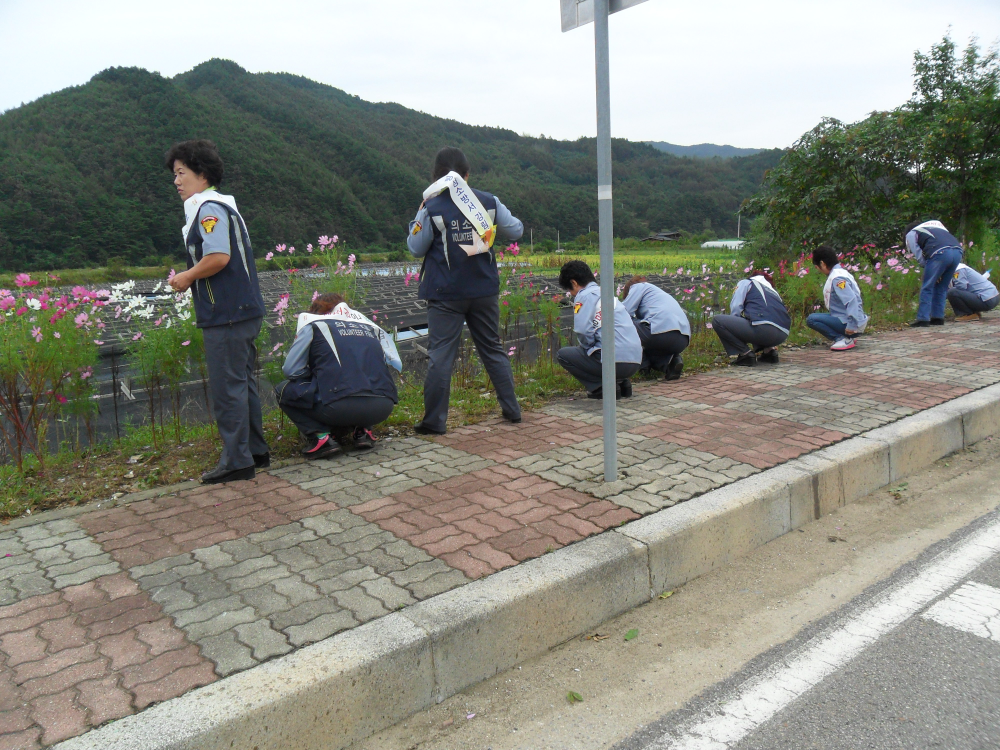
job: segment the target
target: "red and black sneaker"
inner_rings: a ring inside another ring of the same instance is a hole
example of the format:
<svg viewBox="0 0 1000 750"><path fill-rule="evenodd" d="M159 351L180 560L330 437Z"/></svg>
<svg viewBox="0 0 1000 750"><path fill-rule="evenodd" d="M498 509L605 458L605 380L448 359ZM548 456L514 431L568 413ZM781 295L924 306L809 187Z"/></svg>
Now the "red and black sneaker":
<svg viewBox="0 0 1000 750"><path fill-rule="evenodd" d="M374 445L377 440L370 429L361 427L355 429L353 437L355 449L360 450L370 450L374 448Z"/></svg>
<svg viewBox="0 0 1000 750"><path fill-rule="evenodd" d="M311 436L309 444L306 448L302 450L302 455L309 460L332 457L343 452L341 447L332 439L330 435L325 435L321 437L317 436Z"/></svg>

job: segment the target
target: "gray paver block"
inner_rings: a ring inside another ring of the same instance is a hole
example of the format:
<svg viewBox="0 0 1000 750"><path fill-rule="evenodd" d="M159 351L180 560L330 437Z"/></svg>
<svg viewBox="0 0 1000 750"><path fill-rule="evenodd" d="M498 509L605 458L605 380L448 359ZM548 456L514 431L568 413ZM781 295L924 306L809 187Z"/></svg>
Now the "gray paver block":
<svg viewBox="0 0 1000 750"><path fill-rule="evenodd" d="M199 621L188 625L183 629L190 639L199 642L208 637L215 636L228 631L240 624L256 621L259 617L250 606L239 609L224 611L207 620Z"/></svg>
<svg viewBox="0 0 1000 750"><path fill-rule="evenodd" d="M251 648L237 641L233 633L225 632L216 635L204 638L198 643L203 655L215 662L215 671L219 676L224 677L235 672L255 666L259 661L253 657Z"/></svg>
<svg viewBox="0 0 1000 750"><path fill-rule="evenodd" d="M237 625L234 630L239 641L251 649L253 658L259 661L263 661L270 658L287 653L292 650L292 646L287 642L285 635L271 628L267 620L259 620L255 622Z"/></svg>
<svg viewBox="0 0 1000 750"><path fill-rule="evenodd" d="M371 596L359 585L346 590L336 592L331 595L341 607L351 612L355 620L359 622L365 622L374 618L389 613L381 601Z"/></svg>
<svg viewBox="0 0 1000 750"><path fill-rule="evenodd" d="M324 614L305 624L292 626L286 629L290 643L296 647L323 640L342 630L353 628L358 624L348 611L344 611Z"/></svg>

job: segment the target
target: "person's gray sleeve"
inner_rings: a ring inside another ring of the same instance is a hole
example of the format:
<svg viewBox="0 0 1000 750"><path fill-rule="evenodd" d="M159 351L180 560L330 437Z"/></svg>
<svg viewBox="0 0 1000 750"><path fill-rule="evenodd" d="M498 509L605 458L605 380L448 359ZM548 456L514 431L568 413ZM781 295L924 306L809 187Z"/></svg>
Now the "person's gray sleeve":
<svg viewBox="0 0 1000 750"><path fill-rule="evenodd" d="M198 220L200 233L203 241L202 248L202 256L217 253L231 254L230 243L230 221L228 212L219 205L211 204L205 204L199 210Z"/></svg>
<svg viewBox="0 0 1000 750"><path fill-rule="evenodd" d="M745 300L748 289L751 282L747 279L743 279L738 283L731 299L730 310L730 315L738 316L742 314Z"/></svg>
<svg viewBox="0 0 1000 750"><path fill-rule="evenodd" d="M920 264L923 265L924 261L922 251L918 243L916 230L912 230L906 234L905 241L906 247Z"/></svg>
<svg viewBox="0 0 1000 750"><path fill-rule="evenodd" d="M580 304L580 309L574 313L574 331L577 335L580 345L585 347L589 350L596 346L600 346L594 322L597 306L600 300L600 296L596 294L579 295L576 302Z"/></svg>
<svg viewBox="0 0 1000 750"><path fill-rule="evenodd" d="M282 371L286 378L295 378L306 374L309 370L308 356L313 337L313 325L305 325L297 334L288 352Z"/></svg>
<svg viewBox="0 0 1000 750"><path fill-rule="evenodd" d="M861 321L865 318L861 298L848 283L844 289L839 289L836 284L833 284L833 291L844 306L848 317L847 326L847 330L858 331L861 326Z"/></svg>
<svg viewBox="0 0 1000 750"><path fill-rule="evenodd" d="M639 288L638 284L629 289L629 293L623 303L623 305L631 317L635 317L642 298L642 292Z"/></svg>
<svg viewBox="0 0 1000 750"><path fill-rule="evenodd" d="M425 256L430 249L433 239L433 230L427 208L422 206L417 213L415 219L410 222L407 239L407 246L410 252L414 257L421 258Z"/></svg>
<svg viewBox="0 0 1000 750"><path fill-rule="evenodd" d="M497 229L497 234L498 238L511 241L515 241L519 239L523 236L523 225L522 221L513 216L511 212L494 196L496 203L496 211L495 222Z"/></svg>

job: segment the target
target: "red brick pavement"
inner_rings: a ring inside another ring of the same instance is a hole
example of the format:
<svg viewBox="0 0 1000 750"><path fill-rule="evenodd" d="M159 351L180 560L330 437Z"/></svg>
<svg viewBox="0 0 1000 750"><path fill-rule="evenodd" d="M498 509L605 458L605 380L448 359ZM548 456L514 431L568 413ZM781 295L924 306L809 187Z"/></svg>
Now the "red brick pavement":
<svg viewBox="0 0 1000 750"><path fill-rule="evenodd" d="M337 505L269 474L260 474L256 480L230 483L220 486L202 486L173 495L139 502L82 516L78 523L115 559L124 567L132 567L258 532L337 509Z"/></svg>
<svg viewBox="0 0 1000 750"><path fill-rule="evenodd" d="M783 388L785 386L765 383L753 382L734 377L700 374L677 381L662 381L651 387L643 389L643 395L662 396L713 406L719 406Z"/></svg>
<svg viewBox="0 0 1000 750"><path fill-rule="evenodd" d="M0 750L30 750L75 736L106 721L122 717L216 680L213 666L144 592L123 572L0 608Z"/></svg>
<svg viewBox="0 0 1000 750"><path fill-rule="evenodd" d="M926 381L918 381L871 374L846 373L815 381L804 383L798 387L828 394L833 394L866 399L903 406L919 410L929 408L969 393L970 389Z"/></svg>
<svg viewBox="0 0 1000 750"><path fill-rule="evenodd" d="M783 364L788 364L852 370L880 364L897 359L887 355L864 351L857 348L846 352L834 352L825 347L805 350L790 351L781 353L781 360Z"/></svg>
<svg viewBox="0 0 1000 750"><path fill-rule="evenodd" d="M354 506L349 510L444 561L475 579L636 518L638 514L607 501L594 498L507 466L501 465Z"/></svg>
<svg viewBox="0 0 1000 750"><path fill-rule="evenodd" d="M817 427L808 427L795 422L717 407L712 409L666 419L656 423L635 428L633 432L749 464L761 469L768 468L848 437L846 434Z"/></svg>
<svg viewBox="0 0 1000 750"><path fill-rule="evenodd" d="M602 435L602 427L540 413L524 413L522 423L517 424L496 420L450 430L447 435L434 438L438 443L502 463L518 459L528 455L542 453L560 447L564 447Z"/></svg>

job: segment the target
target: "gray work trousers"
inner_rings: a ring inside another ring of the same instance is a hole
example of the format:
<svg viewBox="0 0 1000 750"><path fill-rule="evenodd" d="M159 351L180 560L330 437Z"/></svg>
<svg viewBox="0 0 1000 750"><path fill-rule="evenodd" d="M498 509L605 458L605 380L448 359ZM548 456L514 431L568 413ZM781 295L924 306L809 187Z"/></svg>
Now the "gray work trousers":
<svg viewBox="0 0 1000 750"><path fill-rule="evenodd" d="M718 315L713 318L712 326L726 351L730 356L742 354L751 350L759 351L780 345L787 339L788 334L771 324L752 325L750 321L740 316L728 315Z"/></svg>
<svg viewBox="0 0 1000 750"><path fill-rule="evenodd" d="M223 447L218 468L231 471L254 466L253 456L268 453L269 449L263 434L262 414L255 371L257 352L255 340L261 329L262 317L227 325L207 327L202 330L212 405Z"/></svg>
<svg viewBox="0 0 1000 750"><path fill-rule="evenodd" d="M601 350L595 351L592 355L588 355L586 349L582 346L562 347L557 354L557 361L591 393L602 390L602 365ZM635 374L641 367L641 363L632 363L616 362L616 382L619 383Z"/></svg>
<svg viewBox="0 0 1000 750"><path fill-rule="evenodd" d="M493 385L504 417L518 420L522 414L516 397L512 368L499 337L499 310L498 295L462 300L428 300L428 354L430 359L424 385L425 413L421 424L435 431L445 431L449 405L452 370L461 340L463 323L467 325L480 359Z"/></svg>
<svg viewBox="0 0 1000 750"><path fill-rule="evenodd" d="M959 316L964 316L989 311L996 307L1000 301L1000 294L988 300L983 300L977 295L971 292L952 288L947 291L947 301L950 302L955 313Z"/></svg>

